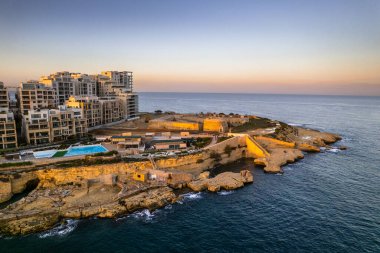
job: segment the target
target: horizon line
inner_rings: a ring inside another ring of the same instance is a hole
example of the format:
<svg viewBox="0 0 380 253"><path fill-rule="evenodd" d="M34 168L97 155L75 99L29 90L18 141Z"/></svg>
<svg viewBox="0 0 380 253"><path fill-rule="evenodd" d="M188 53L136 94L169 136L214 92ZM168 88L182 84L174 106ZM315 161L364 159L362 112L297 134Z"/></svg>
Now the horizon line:
<svg viewBox="0 0 380 253"><path fill-rule="evenodd" d="M227 94L248 95L281 95L302 96L334 96L355 97L380 97L380 95L357 95L337 94L318 94L298 93L264 93L256 92L258 93L250 92L246 93L238 92L198 92L178 91L136 91L136 93L176 93L197 94Z"/></svg>

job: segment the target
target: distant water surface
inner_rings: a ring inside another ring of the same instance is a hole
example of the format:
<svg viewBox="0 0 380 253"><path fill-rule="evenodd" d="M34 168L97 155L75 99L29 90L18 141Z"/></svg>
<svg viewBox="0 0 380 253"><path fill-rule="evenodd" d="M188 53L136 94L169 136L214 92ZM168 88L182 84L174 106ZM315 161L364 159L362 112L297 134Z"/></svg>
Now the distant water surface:
<svg viewBox="0 0 380 253"><path fill-rule="evenodd" d="M158 110L184 112L215 112L251 114L282 120L289 123L341 134L344 139L336 145L345 145L350 148L346 151L332 150L324 153L307 155L302 161L285 167L283 175L268 175L248 163L231 165L231 169L248 168L253 171L255 183L237 191L224 191L218 194L204 193L186 193L184 200L151 213L145 210L121 219L111 220L94 219L79 221L69 221L68 225L59 227L44 233L21 237L0 239L0 252L182 252L380 252L380 97L306 96L235 94L161 93L140 93L140 111Z"/></svg>

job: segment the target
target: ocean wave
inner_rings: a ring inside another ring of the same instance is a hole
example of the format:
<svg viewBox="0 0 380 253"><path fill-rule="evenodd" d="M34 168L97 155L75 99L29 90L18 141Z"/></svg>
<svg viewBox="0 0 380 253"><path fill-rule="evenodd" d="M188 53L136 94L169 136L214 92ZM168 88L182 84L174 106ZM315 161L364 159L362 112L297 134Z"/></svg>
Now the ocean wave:
<svg viewBox="0 0 380 253"><path fill-rule="evenodd" d="M168 210L172 209L172 205L170 203L169 205L167 205L163 208L167 210Z"/></svg>
<svg viewBox="0 0 380 253"><path fill-rule="evenodd" d="M218 192L217 193L217 194L223 196L232 194L236 191L231 190L227 191L229 190L223 190Z"/></svg>
<svg viewBox="0 0 380 253"><path fill-rule="evenodd" d="M203 198L202 193L203 192L196 192L198 193L193 192L189 192L191 193L187 193L182 195L180 195L184 198L182 199L191 200L199 199Z"/></svg>
<svg viewBox="0 0 380 253"><path fill-rule="evenodd" d="M326 149L327 152L336 153L337 153L341 151L339 148L333 147L334 148Z"/></svg>
<svg viewBox="0 0 380 253"><path fill-rule="evenodd" d="M191 201L203 198L202 193L203 192L192 192L188 193L180 195L180 199L175 203L181 204L185 203L183 202Z"/></svg>
<svg viewBox="0 0 380 253"><path fill-rule="evenodd" d="M151 221L155 216L156 213L157 215L158 210L152 212L151 213L149 209L143 209L145 210L138 211L131 214L127 217L130 217L141 220L147 221Z"/></svg>
<svg viewBox="0 0 380 253"><path fill-rule="evenodd" d="M79 222L79 220L75 220L67 219L69 220L65 220L64 223L63 223L56 227L52 229L45 232L38 234L39 238L45 238L55 236L63 236L75 230Z"/></svg>

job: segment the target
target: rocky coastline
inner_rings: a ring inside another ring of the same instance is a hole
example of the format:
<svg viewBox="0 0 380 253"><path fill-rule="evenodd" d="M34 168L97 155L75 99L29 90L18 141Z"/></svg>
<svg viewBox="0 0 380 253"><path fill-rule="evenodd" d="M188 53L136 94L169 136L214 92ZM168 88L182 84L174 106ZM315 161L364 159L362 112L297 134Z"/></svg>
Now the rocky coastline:
<svg viewBox="0 0 380 253"><path fill-rule="evenodd" d="M144 162L121 163L86 167L68 168L53 168L28 171L5 171L0 174L0 195L3 202L18 193L23 192L30 182L36 182L36 188L23 198L0 210L0 233L8 235L21 235L39 232L50 229L66 219L82 219L91 217L106 218L114 218L129 214L142 209L154 210L176 202L181 198L175 193L176 189L187 188L194 192L206 191L215 192L240 188L254 181L253 176L249 170L243 170L237 173L231 172L224 172L211 177L209 171L216 166L230 163L240 159L251 159L255 165L262 166L266 173L283 173L282 166L303 158L305 152L318 152L341 139L339 135L303 128L290 126L280 122L274 133L263 135L256 135L249 132L237 135L210 148L204 149L201 153L184 157L165 159L159 159L155 161L156 167L148 161ZM137 173L147 173L154 174L157 178L143 182L131 180ZM231 148L231 152L224 152L227 145Z"/></svg>

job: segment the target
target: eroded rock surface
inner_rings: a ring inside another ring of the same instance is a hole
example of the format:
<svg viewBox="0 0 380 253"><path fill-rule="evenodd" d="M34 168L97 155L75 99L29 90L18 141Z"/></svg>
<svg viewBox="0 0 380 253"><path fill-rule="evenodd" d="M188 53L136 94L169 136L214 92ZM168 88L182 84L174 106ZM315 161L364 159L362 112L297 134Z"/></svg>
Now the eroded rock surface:
<svg viewBox="0 0 380 253"><path fill-rule="evenodd" d="M219 174L213 178L201 178L195 181L188 183L188 187L194 191L202 191L207 189L208 191L215 192L222 190L222 189L227 190L231 190L243 187L244 184L253 182L253 176L250 171L246 170L242 170L240 173L226 172Z"/></svg>

